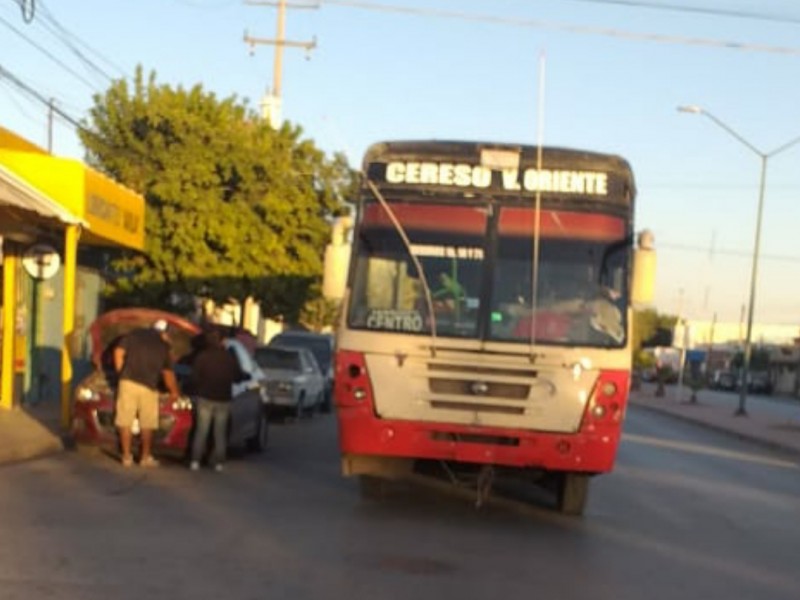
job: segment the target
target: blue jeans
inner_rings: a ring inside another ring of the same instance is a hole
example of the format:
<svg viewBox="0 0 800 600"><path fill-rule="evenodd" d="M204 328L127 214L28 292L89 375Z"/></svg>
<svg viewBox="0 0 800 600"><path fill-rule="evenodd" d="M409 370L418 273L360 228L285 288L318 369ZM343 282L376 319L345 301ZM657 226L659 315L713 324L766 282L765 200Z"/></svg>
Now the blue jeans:
<svg viewBox="0 0 800 600"><path fill-rule="evenodd" d="M197 401L196 424L193 443L191 461L199 462L202 458L205 449L209 431L213 422L214 442L213 465L222 464L226 459L227 433L227 423L230 412L230 403L214 401L198 397Z"/></svg>

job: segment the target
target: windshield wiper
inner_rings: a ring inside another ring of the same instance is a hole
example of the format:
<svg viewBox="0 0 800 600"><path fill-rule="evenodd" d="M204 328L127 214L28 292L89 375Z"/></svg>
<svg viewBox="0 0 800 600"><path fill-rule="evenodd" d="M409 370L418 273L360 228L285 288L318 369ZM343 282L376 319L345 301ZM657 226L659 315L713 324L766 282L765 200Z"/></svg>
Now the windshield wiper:
<svg viewBox="0 0 800 600"><path fill-rule="evenodd" d="M418 272L423 289L430 319L431 327L431 354L432 358L436 358L436 320L433 305L433 300L429 284L421 263L413 252L411 247L411 243L405 231L388 203L380 192L376 185L364 174L364 178L368 186L386 213L402 240L410 257Z"/></svg>

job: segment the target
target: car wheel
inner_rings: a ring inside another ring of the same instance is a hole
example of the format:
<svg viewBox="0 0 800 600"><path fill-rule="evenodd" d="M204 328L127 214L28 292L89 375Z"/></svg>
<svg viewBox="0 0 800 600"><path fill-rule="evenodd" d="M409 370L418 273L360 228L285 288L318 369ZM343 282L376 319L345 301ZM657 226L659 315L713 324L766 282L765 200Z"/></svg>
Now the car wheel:
<svg viewBox="0 0 800 600"><path fill-rule="evenodd" d="M268 420L265 411L260 411L259 422L258 420L257 429L254 436L247 440L247 448L252 452L262 452L267 448L268 442Z"/></svg>

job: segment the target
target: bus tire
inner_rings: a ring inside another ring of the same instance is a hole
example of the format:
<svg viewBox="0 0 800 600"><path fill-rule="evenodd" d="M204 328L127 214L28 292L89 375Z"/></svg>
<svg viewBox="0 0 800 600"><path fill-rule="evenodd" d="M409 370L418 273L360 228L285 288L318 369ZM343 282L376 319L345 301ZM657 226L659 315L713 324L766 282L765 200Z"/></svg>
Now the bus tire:
<svg viewBox="0 0 800 600"><path fill-rule="evenodd" d="M557 508L562 514L575 516L579 516L583 515L586 505L588 497L589 485L589 475L581 473L564 473L559 476L558 480L556 493L557 499Z"/></svg>

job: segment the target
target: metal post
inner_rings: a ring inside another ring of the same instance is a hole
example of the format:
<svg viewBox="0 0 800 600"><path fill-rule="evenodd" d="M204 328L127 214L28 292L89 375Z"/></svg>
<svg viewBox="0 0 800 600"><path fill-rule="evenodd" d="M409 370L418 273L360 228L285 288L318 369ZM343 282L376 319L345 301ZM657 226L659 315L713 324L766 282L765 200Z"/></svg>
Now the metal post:
<svg viewBox="0 0 800 600"><path fill-rule="evenodd" d="M753 254L745 339L742 374L740 382L740 394L738 407L734 415L739 416L747 416L746 407L747 391L752 353L752 329L754 314L758 269L758 263L760 248L761 226L762 222L766 175L768 155L761 155L762 162L754 246Z"/></svg>
<svg viewBox="0 0 800 600"><path fill-rule="evenodd" d="M276 97L281 98L281 92L283 47L283 42L285 39L285 27L286 5L286 0L279 0L278 7L276 31L276 39L278 43L275 44L273 83L272 94Z"/></svg>
<svg viewBox="0 0 800 600"><path fill-rule="evenodd" d="M61 424L65 430L69 428L71 420L72 358L72 344L74 331L77 259L77 249L80 232L80 225L71 224L66 227L64 247L63 302L63 337L61 379Z"/></svg>
<svg viewBox="0 0 800 600"><path fill-rule="evenodd" d="M761 171L754 248L752 256L752 266L747 313L747 325L745 334L743 364L742 372L740 378L740 394L738 407L734 414L736 416L746 416L747 383L748 383L752 349L752 330L757 282L758 265L766 176L767 162L769 158L784 151L800 142L800 135L772 151L767 153L761 151L744 138L729 126L711 113L698 106L678 106L680 112L704 115L761 158Z"/></svg>
<svg viewBox="0 0 800 600"><path fill-rule="evenodd" d="M18 259L13 248L5 240L3 251L3 289L2 370L0 374L0 409L9 409L13 408L14 382L14 358L16 331L16 311L17 269Z"/></svg>

